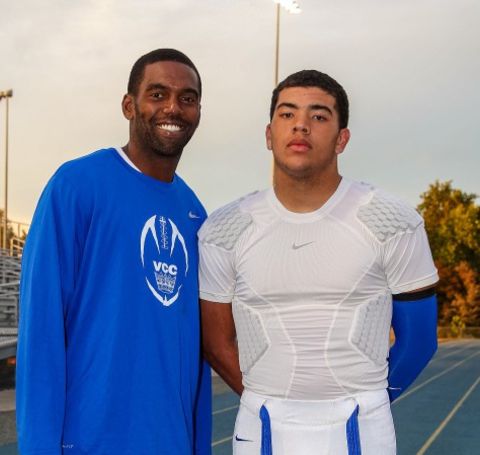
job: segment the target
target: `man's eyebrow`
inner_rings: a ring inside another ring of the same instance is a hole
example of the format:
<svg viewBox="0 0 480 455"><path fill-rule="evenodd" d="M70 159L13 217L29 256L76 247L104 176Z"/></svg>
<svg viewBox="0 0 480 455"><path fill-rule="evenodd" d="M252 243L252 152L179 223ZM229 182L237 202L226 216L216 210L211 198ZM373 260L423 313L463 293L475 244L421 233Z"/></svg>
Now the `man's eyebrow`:
<svg viewBox="0 0 480 455"><path fill-rule="evenodd" d="M294 109L298 109L298 106L296 104L287 102L284 102L277 105L276 109L279 109L283 107Z"/></svg>
<svg viewBox="0 0 480 455"><path fill-rule="evenodd" d="M312 104L314 105L310 105L309 108L311 110L324 110L328 112L332 115L333 115L333 112L330 107L329 107L325 105L317 104Z"/></svg>
<svg viewBox="0 0 480 455"><path fill-rule="evenodd" d="M147 91L155 90L159 90L166 89L168 88L162 84L158 83L152 83L147 86Z"/></svg>
<svg viewBox="0 0 480 455"><path fill-rule="evenodd" d="M332 115L333 115L333 112L331 108L325 105L319 104L313 104L308 106L309 110L322 110L326 111ZM283 107L293 109L299 109L299 106L293 103L289 102L283 102L279 104L278 104L276 109L279 109Z"/></svg>
<svg viewBox="0 0 480 455"><path fill-rule="evenodd" d="M157 90L169 90L169 87L166 86L160 83L152 83L148 85L146 90L148 91ZM199 97L199 93L198 92L195 88L191 87L188 87L184 89L183 88L182 93L189 93L193 94L197 97Z"/></svg>
<svg viewBox="0 0 480 455"><path fill-rule="evenodd" d="M186 88L184 91L184 93L188 93L193 94L198 97L199 97L199 94L197 90L193 88Z"/></svg>

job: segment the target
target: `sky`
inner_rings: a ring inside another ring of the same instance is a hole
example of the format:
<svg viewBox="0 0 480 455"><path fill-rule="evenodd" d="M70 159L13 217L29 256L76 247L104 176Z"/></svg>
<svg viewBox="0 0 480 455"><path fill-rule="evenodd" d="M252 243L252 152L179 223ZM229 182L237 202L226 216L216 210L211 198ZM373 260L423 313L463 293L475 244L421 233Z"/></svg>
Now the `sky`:
<svg viewBox="0 0 480 455"><path fill-rule="evenodd" d="M264 134L274 80L275 6L272 0L55 0L44 2L38 0L0 0L0 90L13 89L14 95L10 101L9 192L9 218L29 223L43 187L61 163L104 147L124 145L128 139L128 125L119 108L131 67L137 58L155 48L172 47L183 51L194 61L203 79L202 120L194 137L185 149L178 171L200 197L209 212L246 193L269 186L271 179L271 156L265 145ZM480 194L480 132L478 111L480 104L480 2L473 0L298 0L302 14L281 13L279 74L281 79L300 69L315 69L328 73L343 85L349 96L351 108L351 140L339 161L342 176L373 183L415 205L434 180L453 180L454 187ZM4 170L5 100L0 101L0 207L3 203Z"/></svg>

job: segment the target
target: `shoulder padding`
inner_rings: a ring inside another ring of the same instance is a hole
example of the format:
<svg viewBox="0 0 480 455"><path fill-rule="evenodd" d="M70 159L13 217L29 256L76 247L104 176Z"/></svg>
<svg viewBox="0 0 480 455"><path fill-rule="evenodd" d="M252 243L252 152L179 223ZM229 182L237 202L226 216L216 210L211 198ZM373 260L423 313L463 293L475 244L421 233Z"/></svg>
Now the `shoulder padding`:
<svg viewBox="0 0 480 455"><path fill-rule="evenodd" d="M376 191L373 195L369 202L359 208L357 215L358 219L365 225L380 242L384 242L398 234L409 230L413 230L422 223L422 218L412 207L400 200L383 192Z"/></svg>
<svg viewBox="0 0 480 455"><path fill-rule="evenodd" d="M213 212L208 219L201 231L200 241L204 243L211 244L228 250L232 250L241 235L252 222L252 216L248 213L242 211L240 207L241 203L244 197L231 203Z"/></svg>

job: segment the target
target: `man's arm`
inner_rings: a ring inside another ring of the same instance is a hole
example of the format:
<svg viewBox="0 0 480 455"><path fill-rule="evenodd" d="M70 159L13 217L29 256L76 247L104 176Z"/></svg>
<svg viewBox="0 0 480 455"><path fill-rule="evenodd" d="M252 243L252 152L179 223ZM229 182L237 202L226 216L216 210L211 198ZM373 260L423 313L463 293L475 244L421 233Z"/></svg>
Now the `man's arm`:
<svg viewBox="0 0 480 455"><path fill-rule="evenodd" d="M426 289L393 295L393 304L392 325L395 335L395 342L389 353L389 360L388 391L391 403L401 395L414 381L432 358L437 348L437 302L433 286Z"/></svg>
<svg viewBox="0 0 480 455"><path fill-rule="evenodd" d="M202 335L204 356L212 367L235 392L240 395L243 391L242 376L240 369L235 327L232 312L232 308L231 304L217 303L205 300L201 300Z"/></svg>
<svg viewBox="0 0 480 455"><path fill-rule="evenodd" d="M16 412L19 449L22 455L60 455L62 451L62 439L65 410L66 370L66 349L67 339L65 327L65 319L67 312L65 302L71 297L74 287L75 220L71 218L76 206L73 191L66 185L61 184L53 178L44 191L37 207L23 254L20 289L20 322L17 352L17 378L16 387L17 403Z"/></svg>
<svg viewBox="0 0 480 455"><path fill-rule="evenodd" d="M212 449L211 445L212 429L212 402L211 371L210 367L207 362L203 360L200 366L200 372L199 385L195 404L194 421L195 434L194 441L195 447L194 451L195 455L210 455Z"/></svg>

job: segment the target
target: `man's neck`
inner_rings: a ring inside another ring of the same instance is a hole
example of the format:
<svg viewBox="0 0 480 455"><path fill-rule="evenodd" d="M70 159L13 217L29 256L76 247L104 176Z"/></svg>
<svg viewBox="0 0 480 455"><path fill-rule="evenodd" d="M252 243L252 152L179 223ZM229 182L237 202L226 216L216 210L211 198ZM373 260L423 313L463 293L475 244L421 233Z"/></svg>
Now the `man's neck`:
<svg viewBox="0 0 480 455"><path fill-rule="evenodd" d="M180 157L181 156L167 157L160 156L153 151L147 152L141 151L130 142L122 148L122 149L134 165L144 174L155 179L168 183L172 182Z"/></svg>
<svg viewBox="0 0 480 455"><path fill-rule="evenodd" d="M340 183L342 178L337 171L328 175L318 175L303 179L297 179L292 177L277 169L274 170L273 186L277 199L281 202L284 207L290 211L298 213L305 213L312 212L322 207L336 191Z"/></svg>

